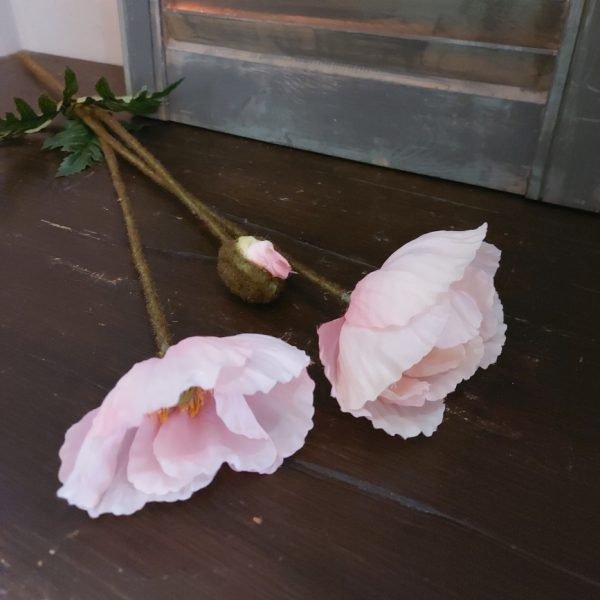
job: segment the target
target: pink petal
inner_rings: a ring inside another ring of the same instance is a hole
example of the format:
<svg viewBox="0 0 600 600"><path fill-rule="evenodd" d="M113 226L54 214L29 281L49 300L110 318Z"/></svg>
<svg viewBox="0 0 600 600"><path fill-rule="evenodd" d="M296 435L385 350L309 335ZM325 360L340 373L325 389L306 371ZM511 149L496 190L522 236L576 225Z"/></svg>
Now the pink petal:
<svg viewBox="0 0 600 600"><path fill-rule="evenodd" d="M476 303L472 297L464 291L451 289L448 293L444 301L448 308L449 317L443 330L436 342L436 346L440 348L451 348L465 343L479 335L479 331L482 320L482 315Z"/></svg>
<svg viewBox="0 0 600 600"><path fill-rule="evenodd" d="M503 324L504 317L502 304L501 303L498 294L494 292L492 303L490 308L484 312L481 330L481 335L484 341L485 341L491 338L504 326L504 329L506 329Z"/></svg>
<svg viewBox="0 0 600 600"><path fill-rule="evenodd" d="M242 368L224 369L214 393L217 414L230 431L251 438L267 438L268 436L256 420L246 401L246 397L257 392L269 393L278 383L285 383L292 381L305 371L310 359L305 353L279 339L269 336L254 334L244 334L229 338L229 343L248 349L249 358Z"/></svg>
<svg viewBox="0 0 600 600"><path fill-rule="evenodd" d="M501 252L495 245L485 242L483 242L476 255L472 265L475 268L483 271L493 278L499 266L501 256Z"/></svg>
<svg viewBox="0 0 600 600"><path fill-rule="evenodd" d="M401 406L422 406L426 401L425 395L429 388L429 384L427 382L412 378L404 374L398 382L394 383L381 393L380 398L387 402Z"/></svg>
<svg viewBox="0 0 600 600"><path fill-rule="evenodd" d="M390 435L399 435L405 439L419 435L431 436L443 420L444 406L443 401L427 402L422 406L416 407L411 406L407 407L388 403L378 400L366 403L361 409L351 411L354 416L367 418L372 421L374 427L383 430Z"/></svg>
<svg viewBox="0 0 600 600"><path fill-rule="evenodd" d="M97 504L88 510L88 514L94 518L102 514L109 513L118 516L131 514L142 508L148 502L171 502L181 500L186 500L196 491L209 485L214 477L202 475L193 479L189 484L178 490L165 494L147 494L139 490L131 484L127 477L127 471L128 457L135 432L130 430L123 441L118 458L118 465L111 485Z"/></svg>
<svg viewBox="0 0 600 600"><path fill-rule="evenodd" d="M282 460L293 454L303 446L308 432L313 426L312 420L314 413L313 399L314 383L304 370L297 378L286 384L278 384L268 393L258 393L247 399L248 403L261 426L267 432L277 451L277 458L271 466L269 472L273 472L281 464Z"/></svg>
<svg viewBox="0 0 600 600"><path fill-rule="evenodd" d="M147 414L160 409L177 405L181 393L190 387L197 386L207 390L214 387L221 371L226 366L241 366L246 362L248 353L228 343L226 338L190 337L170 347L163 359L152 358L136 364L119 381L104 400L93 426L92 434L105 435L119 428L137 427Z"/></svg>
<svg viewBox="0 0 600 600"><path fill-rule="evenodd" d="M468 267L463 278L459 281L454 283L450 289L468 293L473 299L482 313L488 310L492 305L494 295L495 291L494 286L493 277L484 271L480 269L472 267Z"/></svg>
<svg viewBox="0 0 600 600"><path fill-rule="evenodd" d="M338 375L339 339L345 320L343 317L323 324L318 328L319 347L320 359L323 365L326 377L331 382L331 395L335 398L337 394L336 387Z"/></svg>
<svg viewBox="0 0 600 600"><path fill-rule="evenodd" d="M267 392L278 382L282 383L290 381L301 373L308 365L310 360L307 354L282 340L271 336L256 334L242 334L226 338L228 344L246 354L248 358L242 366L224 367L218 381L218 390L224 393L240 393L246 395L252 394L258 391Z"/></svg>
<svg viewBox="0 0 600 600"><path fill-rule="evenodd" d="M154 454L153 443L160 428L159 420L155 417L147 416L142 422L135 434L130 448L126 473L129 481L136 489L145 494L151 494L162 495L180 490L191 482L191 478L172 478L164 472Z"/></svg>
<svg viewBox="0 0 600 600"><path fill-rule="evenodd" d="M338 369L338 378L335 382L338 402L344 411L359 409L365 402L374 400L389 386L399 380L403 373L418 362L432 350L448 318L447 306L434 306L423 314L416 317L403 327L391 327L383 330L363 328L346 323L341 330Z"/></svg>
<svg viewBox="0 0 600 600"><path fill-rule="evenodd" d="M291 266L285 257L275 250L273 244L269 241L264 240L262 241L255 241L245 248L244 253L246 258L269 272L272 276L284 279L288 277L291 271Z"/></svg>
<svg viewBox="0 0 600 600"><path fill-rule="evenodd" d="M450 393L452 392L461 381L468 379L475 373L481 362L484 352L484 347L481 338L477 337L464 345L464 358L457 367L448 371L424 378L429 383L430 387L426 395L428 401L442 400Z"/></svg>
<svg viewBox="0 0 600 600"><path fill-rule="evenodd" d="M230 432L253 439L268 439L268 436L264 429L260 426L248 404L244 395L231 393L224 394L215 389L214 397L217 414Z"/></svg>
<svg viewBox="0 0 600 600"><path fill-rule="evenodd" d="M135 434L135 429L130 429L124 437L116 459L115 469L111 479L111 484L97 501L91 505L86 507L90 516L94 518L101 514L109 512L115 515L129 515L143 507L147 500L147 495L133 487L127 479L126 474L129 450Z"/></svg>
<svg viewBox="0 0 600 600"><path fill-rule="evenodd" d="M214 476L222 464L226 462L235 470L242 471L263 472L273 464L277 455L276 449L270 439L253 439L232 433L218 417L215 408L214 400L208 397L201 411L196 417L190 418L188 414L183 412L173 413L161 427L154 441L154 452L163 470L169 475L176 478L193 478L201 474Z"/></svg>
<svg viewBox="0 0 600 600"><path fill-rule="evenodd" d="M444 230L429 232L405 244L390 256L383 265L383 269L397 269L414 268L414 260L422 262L422 266L425 271L432 268L434 273L449 278L448 274L444 275L438 264L429 262L432 257L438 258L442 256L447 260L446 267L450 268L455 272L448 285L452 282L460 279L465 268L472 262L481 246L487 232L487 222L475 229L460 231Z"/></svg>
<svg viewBox="0 0 600 600"><path fill-rule="evenodd" d="M99 409L97 408L90 411L79 421L70 427L65 434L65 439L63 444L59 451L59 457L61 461L58 477L62 484L70 475L74 468L79 451L91 427L93 420Z"/></svg>
<svg viewBox="0 0 600 600"><path fill-rule="evenodd" d="M410 377L419 378L427 377L446 372L459 366L465 359L466 352L463 345L442 349L436 347L418 363L406 372Z"/></svg>
<svg viewBox="0 0 600 600"><path fill-rule="evenodd" d="M113 481L118 464L118 457L123 441L128 434L127 430L117 430L106 436L91 435L95 425L95 421L82 444L69 474L65 479L62 486L56 494L71 504L85 510L91 510L96 506Z"/></svg>
<svg viewBox="0 0 600 600"><path fill-rule="evenodd" d="M482 334L484 342L484 354L482 358L480 366L485 369L495 363L501 352L506 339L506 331L507 327L504 323L503 307L497 294L495 294L492 306L489 312L484 315L484 322L482 326Z"/></svg>
<svg viewBox="0 0 600 600"><path fill-rule="evenodd" d="M347 321L356 325L382 328L392 325L401 326L407 324L409 320L437 302L440 295L448 291L452 283L461 280L466 269L474 259L486 234L487 224L476 229L467 231L439 231L424 235L406 244L389 257L380 270L369 274L359 282L352 294L350 306L345 316Z"/></svg>

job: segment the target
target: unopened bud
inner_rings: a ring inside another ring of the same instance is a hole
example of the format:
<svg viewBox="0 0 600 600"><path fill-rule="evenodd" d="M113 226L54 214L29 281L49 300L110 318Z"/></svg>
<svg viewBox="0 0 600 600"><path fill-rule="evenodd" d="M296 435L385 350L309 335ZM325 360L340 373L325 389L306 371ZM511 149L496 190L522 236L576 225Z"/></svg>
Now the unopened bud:
<svg viewBox="0 0 600 600"><path fill-rule="evenodd" d="M242 236L236 240L232 240L223 244L219 250L217 268L220 277L230 291L245 301L251 303L268 303L276 299L282 291L285 281L291 270L289 263L282 255L275 250L271 242L264 240L259 240L251 236Z"/></svg>

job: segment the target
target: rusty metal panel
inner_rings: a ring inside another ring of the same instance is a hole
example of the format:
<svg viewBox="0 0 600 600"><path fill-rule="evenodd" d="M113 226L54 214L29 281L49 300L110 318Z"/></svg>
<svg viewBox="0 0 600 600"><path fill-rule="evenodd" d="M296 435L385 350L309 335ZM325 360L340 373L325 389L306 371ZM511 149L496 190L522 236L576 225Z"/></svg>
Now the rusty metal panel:
<svg viewBox="0 0 600 600"><path fill-rule="evenodd" d="M298 57L375 69L489 82L541 90L549 90L557 51L551 49L502 45L485 42L450 39L434 35L419 35L396 32L391 26L374 28L365 23L344 29L339 21L328 21L326 25L315 27L310 20L301 19L295 20L275 18L263 19L186 10L167 10L165 14L166 32L175 40L281 56Z"/></svg>
<svg viewBox="0 0 600 600"><path fill-rule="evenodd" d="M428 79L324 66L318 67L309 61L265 58L262 63L252 54L185 44L169 47L166 58L172 78L186 77L186 92L172 95L170 119L253 138L372 163L520 193L524 192L537 137L530 124L540 122L543 106L540 94L515 93L514 88Z"/></svg>
<svg viewBox="0 0 600 600"><path fill-rule="evenodd" d="M548 94L552 90L563 26L574 0L370 0L146 0L151 21L153 84L160 84L185 76L185 84L176 90L161 117L235 134L371 163L525 194L535 156ZM124 5L135 6L136 0L123 0Z"/></svg>
<svg viewBox="0 0 600 600"><path fill-rule="evenodd" d="M165 9L206 15L210 14L242 18L252 21L275 21L309 25L315 27L338 28L346 30L367 31L377 34L387 34L391 33L445 37L450 39L467 40L509 45L558 49L560 42L560 31L569 3L565 0L321 0L171 0L164 3Z"/></svg>
<svg viewBox="0 0 600 600"><path fill-rule="evenodd" d="M596 0L588 0L577 43L562 105L550 152L550 156L542 189L542 197L544 201L600 212L600 8L600 2Z"/></svg>

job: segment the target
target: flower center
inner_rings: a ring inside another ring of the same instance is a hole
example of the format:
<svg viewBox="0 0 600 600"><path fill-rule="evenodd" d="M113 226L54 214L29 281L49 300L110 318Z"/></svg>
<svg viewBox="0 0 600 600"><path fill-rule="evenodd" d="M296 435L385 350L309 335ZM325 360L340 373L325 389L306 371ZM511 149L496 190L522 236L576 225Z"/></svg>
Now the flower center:
<svg viewBox="0 0 600 600"><path fill-rule="evenodd" d="M177 410L178 412L186 411L190 417L194 417L198 415L204 405L206 396L209 392L197 386L193 386L181 393L177 405L174 407L160 409L152 413L151 416L157 416L160 424L164 424L172 413Z"/></svg>

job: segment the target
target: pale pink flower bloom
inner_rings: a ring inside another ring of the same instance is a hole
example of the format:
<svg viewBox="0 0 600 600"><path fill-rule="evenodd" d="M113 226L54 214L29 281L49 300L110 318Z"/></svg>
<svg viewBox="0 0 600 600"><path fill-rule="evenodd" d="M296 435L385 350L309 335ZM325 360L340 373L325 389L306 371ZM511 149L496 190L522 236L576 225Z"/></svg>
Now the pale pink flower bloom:
<svg viewBox="0 0 600 600"><path fill-rule="evenodd" d="M344 411L371 420L374 427L405 438L423 434L429 437L442 421L445 397L463 380L470 378L479 367L486 368L495 362L504 344L506 327L503 321L503 309L492 280L499 265L500 250L484 241L487 229L485 224L477 229L466 231L437 231L422 236L406 244L389 257L380 269L369 274L360 281L352 293L348 310L343 317L322 325L319 329L320 356L334 396Z"/></svg>
<svg viewBox="0 0 600 600"><path fill-rule="evenodd" d="M267 474L275 472L284 459L301 448L312 425L314 384L306 370L309 360L305 353L279 339L258 334L244 334L225 338L190 337L169 348L163 358L152 358L136 364L117 383L100 406L87 414L67 431L60 453L61 465L58 477L62 483L57 495L95 517L106 512L122 516L137 511L148 502L186 500L196 491L209 485L222 465L226 463L234 470Z"/></svg>
<svg viewBox="0 0 600 600"><path fill-rule="evenodd" d="M268 271L273 277L277 277L281 279L286 279L289 275L291 271L291 266L285 257L275 250L272 242L265 240L260 241L251 236L243 236L238 239L238 246L244 257L250 261Z"/></svg>

